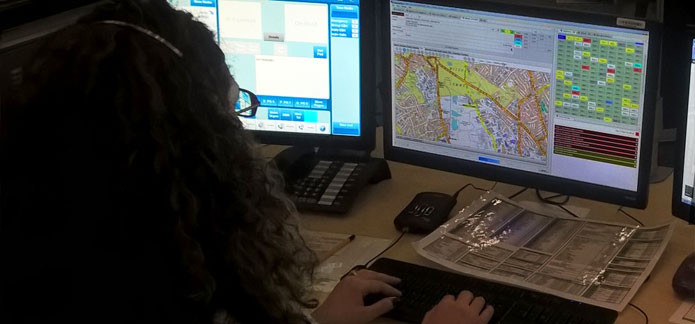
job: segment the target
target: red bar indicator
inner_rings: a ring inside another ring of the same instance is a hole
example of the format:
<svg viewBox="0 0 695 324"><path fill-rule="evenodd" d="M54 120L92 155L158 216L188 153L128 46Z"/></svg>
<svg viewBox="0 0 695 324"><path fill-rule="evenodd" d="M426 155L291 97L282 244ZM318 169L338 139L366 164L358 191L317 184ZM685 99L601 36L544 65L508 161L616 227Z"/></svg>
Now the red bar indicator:
<svg viewBox="0 0 695 324"><path fill-rule="evenodd" d="M590 66L588 65L582 65L582 70L590 70Z"/></svg>
<svg viewBox="0 0 695 324"><path fill-rule="evenodd" d="M634 68L634 72L639 73L643 72L642 71L642 68Z"/></svg>
<svg viewBox="0 0 695 324"><path fill-rule="evenodd" d="M617 69L612 68L611 69L607 69L607 73L610 73L615 74L616 70Z"/></svg>
<svg viewBox="0 0 695 324"><path fill-rule="evenodd" d="M639 138L628 136L616 135L556 125L555 130L554 150L555 154L569 156L575 158L595 161L605 163L619 165L632 168L636 168L639 143Z"/></svg>
<svg viewBox="0 0 695 324"><path fill-rule="evenodd" d="M589 38L583 38L583 42L586 43L592 43L592 40Z"/></svg>
<svg viewBox="0 0 695 324"><path fill-rule="evenodd" d="M575 95L580 95L580 91L572 91L572 94Z"/></svg>

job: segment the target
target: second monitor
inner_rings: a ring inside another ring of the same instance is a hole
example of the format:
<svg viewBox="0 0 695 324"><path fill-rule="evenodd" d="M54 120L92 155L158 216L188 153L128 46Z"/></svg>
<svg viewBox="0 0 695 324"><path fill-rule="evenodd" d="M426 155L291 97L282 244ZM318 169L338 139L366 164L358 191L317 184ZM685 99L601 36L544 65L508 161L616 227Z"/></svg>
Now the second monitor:
<svg viewBox="0 0 695 324"><path fill-rule="evenodd" d="M372 58L374 27L373 1L345 0L247 0L169 0L175 7L188 11L212 30L222 50L231 73L240 86L256 95L247 94L256 108L251 116L240 117L244 127L263 143L294 146L276 155L275 161L285 175L288 193L300 209L339 212L347 212L363 185L390 177L385 160L371 158L370 153L375 145L374 112L375 92Z"/></svg>
<svg viewBox="0 0 695 324"><path fill-rule="evenodd" d="M253 117L240 118L245 128L251 131L262 143L307 146L324 146L347 148L374 149L373 117L374 81L369 72L371 55L366 55L373 46L373 8L371 1L347 0L285 0L279 1L257 0L242 1L234 0L169 0L176 8L188 11L214 32L232 75L241 88L249 90L258 96L261 105Z"/></svg>
<svg viewBox="0 0 695 324"><path fill-rule="evenodd" d="M658 64L657 55L660 46L658 31L649 23L607 17L474 2L441 5L436 1L392 1L387 1L388 12L381 15L391 20L382 53L390 60L391 102L385 123L385 153L387 158L547 190L586 197L634 207L644 207L646 203Z"/></svg>

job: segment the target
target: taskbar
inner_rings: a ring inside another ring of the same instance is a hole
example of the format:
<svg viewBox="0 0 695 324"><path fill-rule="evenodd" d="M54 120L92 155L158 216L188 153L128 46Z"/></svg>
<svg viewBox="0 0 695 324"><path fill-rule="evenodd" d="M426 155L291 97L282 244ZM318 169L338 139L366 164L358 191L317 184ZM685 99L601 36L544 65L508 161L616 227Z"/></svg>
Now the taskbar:
<svg viewBox="0 0 695 324"><path fill-rule="evenodd" d="M330 135L331 133L330 125L327 123L315 123L296 121L270 120L264 120L248 118L242 118L241 120L244 128L248 130L261 131L284 132L294 133L315 134Z"/></svg>

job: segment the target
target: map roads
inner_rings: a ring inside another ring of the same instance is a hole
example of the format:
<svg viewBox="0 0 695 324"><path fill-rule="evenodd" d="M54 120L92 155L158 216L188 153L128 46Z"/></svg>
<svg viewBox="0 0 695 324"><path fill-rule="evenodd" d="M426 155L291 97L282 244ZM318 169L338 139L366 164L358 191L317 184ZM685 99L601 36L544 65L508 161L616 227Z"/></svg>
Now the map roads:
<svg viewBox="0 0 695 324"><path fill-rule="evenodd" d="M396 136L479 151L520 157L526 160L543 163L547 160L548 138L548 110L551 102L550 87L551 73L525 69L488 61L483 62L469 57L462 60L436 55L415 54L404 50L394 56L395 99L394 97Z"/></svg>

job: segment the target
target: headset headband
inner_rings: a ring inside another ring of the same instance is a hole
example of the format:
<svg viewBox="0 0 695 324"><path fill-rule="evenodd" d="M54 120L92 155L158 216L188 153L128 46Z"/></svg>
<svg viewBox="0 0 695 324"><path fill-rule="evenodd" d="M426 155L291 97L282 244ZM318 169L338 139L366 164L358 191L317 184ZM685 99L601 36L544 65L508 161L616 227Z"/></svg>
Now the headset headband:
<svg viewBox="0 0 695 324"><path fill-rule="evenodd" d="M148 36L156 40L164 45L181 58L183 58L183 53L177 48L168 41L161 36L148 29L144 28L140 26L125 22L121 21L113 20L105 20L99 21L94 23L103 24L107 24L121 26L131 28Z"/></svg>

